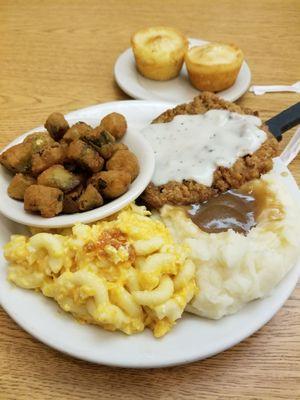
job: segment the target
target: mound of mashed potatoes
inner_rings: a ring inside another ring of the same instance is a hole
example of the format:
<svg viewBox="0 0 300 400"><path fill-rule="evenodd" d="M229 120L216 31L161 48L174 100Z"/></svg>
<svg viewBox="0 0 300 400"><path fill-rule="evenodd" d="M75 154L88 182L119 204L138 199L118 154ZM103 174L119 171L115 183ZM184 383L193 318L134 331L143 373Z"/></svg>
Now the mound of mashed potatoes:
<svg viewBox="0 0 300 400"><path fill-rule="evenodd" d="M187 216L184 210L178 207L164 206L161 211L161 218L178 242L186 244L191 248L192 253L191 257L196 266L196 279L199 291L188 306L187 310L200 316L214 319L218 319L228 314L235 313L250 301L266 296L282 279L294 265L300 253L300 210L298 206L288 193L282 178L272 172L264 176L261 180L252 182L254 189L263 183L265 187L266 198L264 206L257 217L257 225L246 235L229 230L221 233L207 233L200 230Z"/></svg>

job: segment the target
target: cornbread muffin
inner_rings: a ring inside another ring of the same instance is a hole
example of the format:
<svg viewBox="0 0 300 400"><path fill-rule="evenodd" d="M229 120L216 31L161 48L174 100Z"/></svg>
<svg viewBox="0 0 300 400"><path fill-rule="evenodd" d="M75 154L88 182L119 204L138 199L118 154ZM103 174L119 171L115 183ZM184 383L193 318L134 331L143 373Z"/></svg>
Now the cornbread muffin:
<svg viewBox="0 0 300 400"><path fill-rule="evenodd" d="M189 49L185 56L185 61L191 83L196 89L214 92L222 91L233 85L237 77L243 61L243 53L237 46L233 45L217 43L212 43L202 46L196 46Z"/></svg>
<svg viewBox="0 0 300 400"><path fill-rule="evenodd" d="M182 67L185 53L188 48L188 41L182 33L171 27L159 26L157 27L151 27L137 31L131 38L131 43L136 63L137 69L141 74L147 78L160 81L167 80L174 78L178 75Z"/></svg>

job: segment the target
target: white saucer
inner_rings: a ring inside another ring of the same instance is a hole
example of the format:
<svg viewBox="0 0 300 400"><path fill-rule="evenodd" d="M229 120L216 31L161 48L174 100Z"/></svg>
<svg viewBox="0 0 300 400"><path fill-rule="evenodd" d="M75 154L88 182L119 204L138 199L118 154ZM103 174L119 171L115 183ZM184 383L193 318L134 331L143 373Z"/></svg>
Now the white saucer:
<svg viewBox="0 0 300 400"><path fill-rule="evenodd" d="M192 86L189 81L187 71L184 65L178 78L167 81L156 81L145 78L137 72L133 53L130 47L120 55L115 63L114 72L115 79L120 88L130 96L136 99L159 101L163 101L175 103L180 103L189 101L194 97L200 92ZM229 101L235 101L247 91L251 82L251 73L248 65L244 60L235 84L228 89L217 93L222 98ZM189 38L190 46L201 45L207 43L207 41Z"/></svg>

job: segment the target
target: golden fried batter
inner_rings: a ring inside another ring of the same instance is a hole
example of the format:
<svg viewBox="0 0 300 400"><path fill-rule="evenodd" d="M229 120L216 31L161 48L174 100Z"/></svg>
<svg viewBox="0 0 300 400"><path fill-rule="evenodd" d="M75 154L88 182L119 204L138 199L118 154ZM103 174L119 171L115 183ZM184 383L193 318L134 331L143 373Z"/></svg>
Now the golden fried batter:
<svg viewBox="0 0 300 400"><path fill-rule="evenodd" d="M93 129L91 126L83 122L78 122L68 129L64 135L62 140L68 143L72 142L74 140L80 139L85 135L89 134Z"/></svg>
<svg viewBox="0 0 300 400"><path fill-rule="evenodd" d="M83 187L81 184L71 191L65 194L63 202L63 213L69 214L76 213L80 211L79 207L78 200L81 195L83 191Z"/></svg>
<svg viewBox="0 0 300 400"><path fill-rule="evenodd" d="M191 180L186 180L182 182L171 181L164 185L156 186L151 182L144 192L141 197L144 203L151 208L161 208L164 204L185 205L205 201L217 194L225 191L231 188L238 188L248 181L256 178L272 169L272 158L276 156L278 151L278 144L276 140L268 131L267 126L261 126L268 134L268 138L256 152L251 155L239 158L231 168L219 167L215 172L212 186L208 187ZM258 113L221 99L211 93L203 92L190 103L180 105L172 109L166 111L156 118L152 123L163 123L171 121L176 115L191 114L201 114L211 109L224 109L241 114L247 114L258 115Z"/></svg>
<svg viewBox="0 0 300 400"><path fill-rule="evenodd" d="M80 167L94 173L102 170L104 164L104 160L93 147L81 140L76 140L71 142L68 148L67 153L67 159L76 163Z"/></svg>
<svg viewBox="0 0 300 400"><path fill-rule="evenodd" d="M63 163L65 156L65 148L58 143L54 142L54 145L49 145L43 148L39 152L32 154L31 165L31 170L33 175L36 176L53 165Z"/></svg>
<svg viewBox="0 0 300 400"><path fill-rule="evenodd" d="M90 131L85 135L84 135L82 139L87 142L87 143L92 145L99 151L103 145L109 144L115 142L115 138L108 132L104 130L99 126L97 127L91 131Z"/></svg>
<svg viewBox="0 0 300 400"><path fill-rule="evenodd" d="M20 172L25 173L30 171L31 165L32 146L31 143L21 143L7 149L7 150L1 153L0 158L0 163L10 171L15 173Z"/></svg>
<svg viewBox="0 0 300 400"><path fill-rule="evenodd" d="M35 132L31 134L30 134L24 139L23 143L31 143L32 147L32 153L35 153L39 151L48 145L51 145L55 143L54 139L52 138L48 132L44 131L45 132Z"/></svg>
<svg viewBox="0 0 300 400"><path fill-rule="evenodd" d="M78 200L78 204L80 211L85 211L93 209L102 205L103 203L103 199L101 195L93 185L89 184L88 185Z"/></svg>
<svg viewBox="0 0 300 400"><path fill-rule="evenodd" d="M12 198L18 200L23 200L25 191L27 188L36 182L34 178L28 175L25 175L21 173L17 173L13 178L10 183L7 190L8 195Z"/></svg>
<svg viewBox="0 0 300 400"><path fill-rule="evenodd" d="M127 123L125 117L121 114L114 112L105 116L102 120L100 124L100 127L105 130L109 132L114 138L118 140L122 138L126 132L127 128Z"/></svg>
<svg viewBox="0 0 300 400"><path fill-rule="evenodd" d="M131 182L136 178L139 172L139 165L138 160L134 153L128 150L117 150L107 162L106 164L106 168L109 172L111 170L120 171L124 171L129 173L131 177Z"/></svg>
<svg viewBox="0 0 300 400"><path fill-rule="evenodd" d="M89 179L88 183L92 185L107 198L111 199L119 197L127 191L131 181L131 176L128 172L122 171L116 171L112 170L110 171L102 171L94 175Z"/></svg>
<svg viewBox="0 0 300 400"><path fill-rule="evenodd" d="M108 160L116 151L121 150L128 150L128 147L123 143L110 143L103 145L99 150L99 154L106 160Z"/></svg>
<svg viewBox="0 0 300 400"><path fill-rule="evenodd" d="M57 141L61 139L69 128L69 125L62 114L58 112L52 112L54 113L50 114L45 123L45 127L49 133L53 138L53 139Z"/></svg>
<svg viewBox="0 0 300 400"><path fill-rule="evenodd" d="M80 184L81 181L79 176L71 172L66 169L61 165L54 165L44 171L38 176L37 181L38 184L41 185L57 188L63 191L63 192L67 192L73 189Z"/></svg>
<svg viewBox="0 0 300 400"><path fill-rule="evenodd" d="M44 186L40 185L31 185L25 190L24 199L24 210L32 212L38 212L44 217L48 218L53 217L61 212L63 207L63 192L58 189Z"/></svg>

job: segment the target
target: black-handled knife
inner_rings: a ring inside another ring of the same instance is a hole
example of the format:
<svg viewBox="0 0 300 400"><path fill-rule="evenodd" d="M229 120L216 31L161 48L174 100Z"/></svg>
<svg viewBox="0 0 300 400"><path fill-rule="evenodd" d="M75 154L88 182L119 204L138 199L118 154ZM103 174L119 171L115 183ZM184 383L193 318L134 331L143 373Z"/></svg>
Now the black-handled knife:
<svg viewBox="0 0 300 400"><path fill-rule="evenodd" d="M268 126L270 131L279 142L282 138L283 133L299 124L300 124L300 101L292 106L273 117L264 123Z"/></svg>

